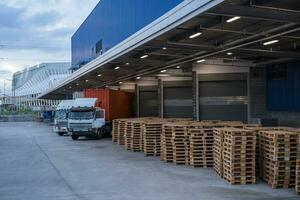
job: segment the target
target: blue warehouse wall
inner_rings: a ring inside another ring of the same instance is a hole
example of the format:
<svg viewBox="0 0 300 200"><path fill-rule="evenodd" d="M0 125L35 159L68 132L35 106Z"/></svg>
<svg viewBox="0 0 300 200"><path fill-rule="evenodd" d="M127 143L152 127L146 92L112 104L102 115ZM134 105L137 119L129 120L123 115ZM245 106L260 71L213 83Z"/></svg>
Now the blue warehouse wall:
<svg viewBox="0 0 300 200"><path fill-rule="evenodd" d="M130 36L167 12L183 1L184 0L101 0L99 3L73 36L72 39L72 66L75 67L86 63L105 52L117 44L121 42ZM99 51L100 46L103 51ZM98 48L95 47L98 42ZM98 53L95 53L97 49Z"/></svg>
<svg viewBox="0 0 300 200"><path fill-rule="evenodd" d="M293 62L288 63L269 66L267 68L267 84L268 94L267 98L268 104L268 109L271 111L297 112L300 112L300 61Z"/></svg>

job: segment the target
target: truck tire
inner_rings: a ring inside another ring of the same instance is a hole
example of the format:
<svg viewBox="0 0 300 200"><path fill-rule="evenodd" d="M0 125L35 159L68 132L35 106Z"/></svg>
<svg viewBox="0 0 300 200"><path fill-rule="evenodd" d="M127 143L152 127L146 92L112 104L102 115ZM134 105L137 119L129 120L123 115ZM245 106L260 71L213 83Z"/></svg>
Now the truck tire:
<svg viewBox="0 0 300 200"><path fill-rule="evenodd" d="M104 134L104 129L102 128L100 129L98 129L96 135L96 139L98 140L103 138Z"/></svg>
<svg viewBox="0 0 300 200"><path fill-rule="evenodd" d="M59 137L60 136L64 136L64 133L60 132L58 132Z"/></svg>
<svg viewBox="0 0 300 200"><path fill-rule="evenodd" d="M78 136L73 135L71 136L73 140L78 140L79 136Z"/></svg>

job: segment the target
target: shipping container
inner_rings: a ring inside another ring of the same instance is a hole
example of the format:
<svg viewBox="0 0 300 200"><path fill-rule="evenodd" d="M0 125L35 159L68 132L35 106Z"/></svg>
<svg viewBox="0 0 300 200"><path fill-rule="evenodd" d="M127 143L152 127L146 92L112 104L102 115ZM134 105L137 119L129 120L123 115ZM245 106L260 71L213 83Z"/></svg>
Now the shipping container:
<svg viewBox="0 0 300 200"><path fill-rule="evenodd" d="M131 93L123 91L106 89L86 89L84 92L84 97L87 98L98 98L98 103L97 107L101 107L99 108L105 109L105 117L108 121L119 118L129 118L134 117L134 102L135 98L133 93Z"/></svg>

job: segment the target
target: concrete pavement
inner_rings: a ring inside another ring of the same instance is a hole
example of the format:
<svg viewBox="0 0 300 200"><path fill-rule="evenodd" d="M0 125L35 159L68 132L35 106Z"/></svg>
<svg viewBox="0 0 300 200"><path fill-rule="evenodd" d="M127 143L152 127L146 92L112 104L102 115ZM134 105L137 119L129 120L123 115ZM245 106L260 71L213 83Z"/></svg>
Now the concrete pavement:
<svg viewBox="0 0 300 200"><path fill-rule="evenodd" d="M161 162L158 157L146 157L141 153L136 153L125 151L122 146L113 143L108 139L96 141L92 140L86 140L72 141L70 137L59 137L52 131L52 127L42 123L2 123L0 125L0 200L179 200L183 199L188 200L242 200L299 200L300 197L295 195L294 189L272 189L267 185L261 182L254 185L237 186L228 184L217 176L212 169L195 169L185 166L178 166Z"/></svg>

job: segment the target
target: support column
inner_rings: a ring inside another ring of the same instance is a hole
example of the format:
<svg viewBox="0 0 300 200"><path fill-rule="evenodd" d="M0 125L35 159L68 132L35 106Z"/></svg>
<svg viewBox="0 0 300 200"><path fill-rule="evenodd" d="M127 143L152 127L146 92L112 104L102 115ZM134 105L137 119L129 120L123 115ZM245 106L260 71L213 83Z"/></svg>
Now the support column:
<svg viewBox="0 0 300 200"><path fill-rule="evenodd" d="M193 92L193 119L199 121L200 118L199 113L199 80L197 72L193 72L193 76L192 74L193 80L193 86L192 84Z"/></svg>
<svg viewBox="0 0 300 200"><path fill-rule="evenodd" d="M140 97L140 93L138 84L136 84L135 87L136 102L136 117L140 117L140 99L139 101Z"/></svg>
<svg viewBox="0 0 300 200"><path fill-rule="evenodd" d="M159 79L158 82L158 101L159 113L159 117L164 118L164 97L163 86L164 88L163 84L163 80Z"/></svg>

